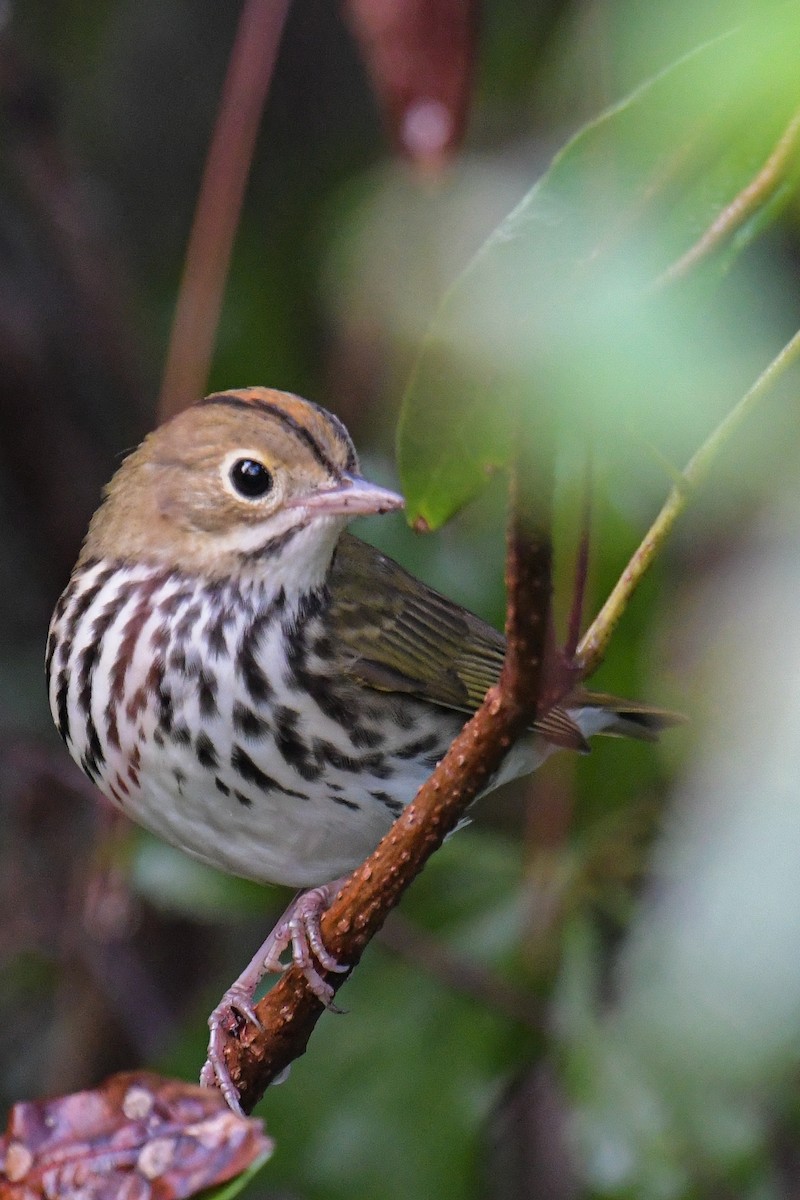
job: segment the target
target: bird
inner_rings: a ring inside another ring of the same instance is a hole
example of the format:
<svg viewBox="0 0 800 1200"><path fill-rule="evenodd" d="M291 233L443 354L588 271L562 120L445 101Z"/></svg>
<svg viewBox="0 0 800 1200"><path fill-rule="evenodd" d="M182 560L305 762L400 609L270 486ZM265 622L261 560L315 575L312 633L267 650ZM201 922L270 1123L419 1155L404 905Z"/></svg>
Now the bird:
<svg viewBox="0 0 800 1200"><path fill-rule="evenodd" d="M224 1018L231 1013L256 1021L252 997L262 974L283 968L281 954L288 948L324 1004L332 998L325 972L344 969L326 952L318 921L342 879L372 851L427 777L501 672L505 643L502 634L346 530L353 517L398 510L403 497L362 477L353 441L338 417L300 396L263 387L213 392L158 427L123 462L105 490L50 625L45 662L52 717L72 757L108 800L130 818L198 860L234 875L303 890L210 1018L211 1038L202 1081L219 1084L234 1110L239 1100L221 1056ZM491 787L532 770L560 746L585 751L590 735L601 733L651 740L675 718L662 709L576 688L534 724L508 754Z"/></svg>

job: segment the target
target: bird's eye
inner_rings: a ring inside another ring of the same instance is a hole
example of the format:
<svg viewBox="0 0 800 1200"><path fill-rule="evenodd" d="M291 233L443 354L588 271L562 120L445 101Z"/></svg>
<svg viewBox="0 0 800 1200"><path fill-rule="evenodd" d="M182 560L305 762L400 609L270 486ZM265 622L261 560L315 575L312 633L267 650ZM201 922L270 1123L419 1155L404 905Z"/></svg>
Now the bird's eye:
<svg viewBox="0 0 800 1200"><path fill-rule="evenodd" d="M271 474L264 465L256 460L248 458L243 458L235 461L230 469L229 477L236 492L248 499L255 499L265 496L271 489L273 485L273 479Z"/></svg>

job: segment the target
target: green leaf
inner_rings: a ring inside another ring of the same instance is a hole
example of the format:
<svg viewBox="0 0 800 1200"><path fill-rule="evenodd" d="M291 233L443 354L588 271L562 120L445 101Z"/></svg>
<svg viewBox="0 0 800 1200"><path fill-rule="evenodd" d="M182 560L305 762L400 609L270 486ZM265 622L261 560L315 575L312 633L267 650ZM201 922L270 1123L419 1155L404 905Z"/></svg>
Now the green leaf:
<svg viewBox="0 0 800 1200"><path fill-rule="evenodd" d="M265 1164L270 1159L272 1151L268 1149L260 1156L244 1171L234 1179L227 1182L218 1188L212 1189L199 1193L200 1200L230 1200L241 1193L261 1171Z"/></svg>
<svg viewBox="0 0 800 1200"><path fill-rule="evenodd" d="M131 878L136 891L162 912L187 919L227 923L233 918L249 915L262 915L275 897L263 887L250 881L227 875L192 858L144 831L137 831L131 863Z"/></svg>
<svg viewBox="0 0 800 1200"><path fill-rule="evenodd" d="M624 469L631 439L645 439L676 460L747 382L764 347L746 342L720 297L710 295L747 243L763 231L789 196L798 164L794 145L754 196L745 220L692 270L690 280L659 287L659 277L688 251L763 168L800 105L800 83L793 49L798 43L800 20L796 5L764 6L757 21L698 48L580 131L556 157L548 171L488 239L443 300L423 344L404 399L398 434L398 457L410 522L437 528L483 488L489 474L508 463L515 445L515 410L508 393L523 394L527 418L556 424L563 440L581 436ZM758 334L758 311L772 286L760 278L743 289L752 307L748 322Z"/></svg>

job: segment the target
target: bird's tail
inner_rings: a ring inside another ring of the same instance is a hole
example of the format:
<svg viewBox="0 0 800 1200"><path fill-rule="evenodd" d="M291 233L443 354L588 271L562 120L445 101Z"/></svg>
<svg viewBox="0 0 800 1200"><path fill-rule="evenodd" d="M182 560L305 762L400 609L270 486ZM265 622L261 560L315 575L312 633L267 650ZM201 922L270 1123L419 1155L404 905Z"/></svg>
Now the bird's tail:
<svg viewBox="0 0 800 1200"><path fill-rule="evenodd" d="M687 718L679 713L637 701L629 701L606 693L585 692L580 695L580 718L576 713L571 700L569 707L570 714L586 735L595 732L610 736L629 737L654 743L662 730L685 722ZM595 712L596 729L590 729L586 726L590 721L589 712Z"/></svg>

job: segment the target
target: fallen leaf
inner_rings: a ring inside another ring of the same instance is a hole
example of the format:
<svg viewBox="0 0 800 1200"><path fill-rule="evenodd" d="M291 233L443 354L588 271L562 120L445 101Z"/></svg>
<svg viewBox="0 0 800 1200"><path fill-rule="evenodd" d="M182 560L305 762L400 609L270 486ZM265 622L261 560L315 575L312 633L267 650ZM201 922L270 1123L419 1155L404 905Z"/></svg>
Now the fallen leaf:
<svg viewBox="0 0 800 1200"><path fill-rule="evenodd" d="M259 1120L239 1117L231 1111L218 1091L140 1071L114 1075L97 1088L52 1099L19 1103L12 1108L5 1136L0 1141L0 1200L180 1200L240 1175L257 1160L265 1161L272 1149Z"/></svg>

